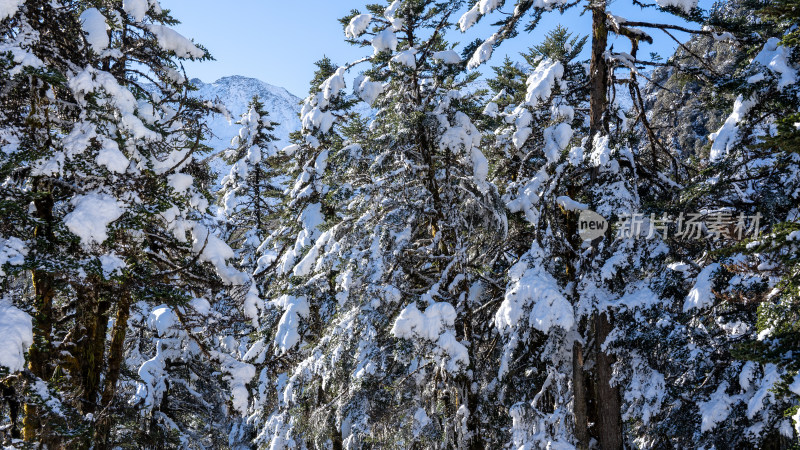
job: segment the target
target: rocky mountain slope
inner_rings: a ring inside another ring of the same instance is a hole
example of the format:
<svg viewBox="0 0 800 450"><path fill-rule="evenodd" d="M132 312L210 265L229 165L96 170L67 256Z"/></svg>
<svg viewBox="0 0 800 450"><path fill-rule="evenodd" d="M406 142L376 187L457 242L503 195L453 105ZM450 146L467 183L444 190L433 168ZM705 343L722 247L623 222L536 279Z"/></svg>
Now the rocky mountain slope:
<svg viewBox="0 0 800 450"><path fill-rule="evenodd" d="M248 108L248 104L254 95L258 95L265 106L271 120L278 123L273 134L279 139L275 144L279 149L288 144L289 133L300 128L299 112L302 100L281 87L274 86L257 79L236 75L223 77L212 83L205 83L197 78L190 81L199 89L193 94L201 99L221 101L231 113L231 120L220 114L215 114L208 119L208 123L212 131L212 135L207 142L216 152L223 150L229 146L232 138L238 133L239 126L235 123ZM225 175L228 165L218 157L210 162L212 169L219 175Z"/></svg>
<svg viewBox="0 0 800 450"><path fill-rule="evenodd" d="M706 84L686 76L677 74L672 68L658 68L653 73L649 83L643 91L650 121L656 132L666 145L675 149L682 158L707 156L708 134L718 131L729 112L723 106L726 99ZM672 59L683 67L702 74L710 70L715 71L718 76L731 73L735 68L741 55L736 52L735 48L723 42L718 42L711 38L702 36L693 38L686 43L684 48L678 49ZM711 62L702 62L695 56L699 56Z"/></svg>

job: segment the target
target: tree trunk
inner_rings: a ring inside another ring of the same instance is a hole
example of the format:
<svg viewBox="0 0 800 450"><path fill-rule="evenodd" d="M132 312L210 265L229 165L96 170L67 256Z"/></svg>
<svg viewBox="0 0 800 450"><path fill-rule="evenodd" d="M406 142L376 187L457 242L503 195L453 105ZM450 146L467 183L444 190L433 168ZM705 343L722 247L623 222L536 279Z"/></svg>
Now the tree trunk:
<svg viewBox="0 0 800 450"><path fill-rule="evenodd" d="M28 368L34 376L45 381L49 380L52 375L51 364L51 336L53 325L52 305L55 294L53 274L42 270L32 270L32 281L34 292L33 343L29 350L28 359ZM31 442L35 441L46 442L49 428L46 422L41 420L42 411L36 404L26 403L24 407L23 430L23 437L25 441ZM48 194L34 201L36 209L35 217L42 222L34 231L34 235L40 245L44 242L50 243L54 241L52 226L54 201L52 195Z"/></svg>
<svg viewBox="0 0 800 450"><path fill-rule="evenodd" d="M605 58L608 36L606 9L606 0L598 0L592 3L593 34L592 39L590 74L590 134L586 144L586 149L591 150L593 140L596 134L605 132L604 116L606 111L609 75L607 62Z"/></svg>
<svg viewBox="0 0 800 450"><path fill-rule="evenodd" d="M486 448L486 446L483 442L479 427L478 417L475 413L478 407L479 400L479 396L478 392L473 392L472 387L473 380L465 375L461 375L457 379L459 393L461 396L461 400L469 414L466 420L466 428L468 435L465 440L466 448L470 450L476 450ZM472 310L468 307L465 310L465 316L463 324L463 336L460 340L472 343L469 348L469 365L468 370L474 373L478 373L475 363L481 356L474 353L477 346L474 339L473 328L474 319Z"/></svg>
<svg viewBox="0 0 800 450"><path fill-rule="evenodd" d="M107 368L101 400L96 430L94 439L96 449L102 449L109 448L110 444L109 440L112 423L113 403L124 357L124 346L127 330L127 325L130 314L131 299L129 292L123 290L117 309L108 356Z"/></svg>
<svg viewBox="0 0 800 450"><path fill-rule="evenodd" d="M578 450L587 450L589 445L587 406L586 390L585 381L585 374L583 368L584 363L583 348L581 342L575 341L573 345L573 409L575 424L574 432L577 443Z"/></svg>
<svg viewBox="0 0 800 450"><path fill-rule="evenodd" d="M601 348L612 328L609 318L606 312L595 314L596 347L597 401L598 417L599 421L597 430L600 446L604 450L622 449L622 428L620 410L620 399L618 389L610 384L612 376L612 366L614 362L614 357L604 352Z"/></svg>
<svg viewBox="0 0 800 450"><path fill-rule="evenodd" d="M78 289L78 314L77 318L79 330L76 334L76 345L79 368L79 384L82 389L78 407L83 414L95 414L98 408L102 372L105 364L105 344L108 325L108 311L110 307L109 301L101 297L97 290L98 284L87 280L87 285Z"/></svg>
<svg viewBox="0 0 800 450"><path fill-rule="evenodd" d="M260 198L261 194L260 190L261 176L261 164L257 163L255 168L254 193L254 201L256 221L256 229L258 237L261 238L262 226L262 217L261 200Z"/></svg>
<svg viewBox="0 0 800 450"><path fill-rule="evenodd" d="M601 348L612 328L611 322L605 313L596 313L593 318L594 323L595 359L595 387L593 393L597 416L597 423L593 434L597 436L602 450L613 450L622 448L622 432L619 393L617 388L611 386L613 357L603 352ZM606 0L595 0L591 5L593 22L590 75L590 136L586 144L587 151L591 150L595 136L608 133L606 122L606 110L608 105L609 69L605 56L608 40ZM592 174L593 181L599 173L597 169Z"/></svg>
<svg viewBox="0 0 800 450"><path fill-rule="evenodd" d="M13 439L20 439L21 437L20 431L18 426L19 404L16 394L16 392L12 384L12 380L9 376L9 378L0 383L0 389L2 392L3 401L8 404L10 420L11 421L10 436Z"/></svg>

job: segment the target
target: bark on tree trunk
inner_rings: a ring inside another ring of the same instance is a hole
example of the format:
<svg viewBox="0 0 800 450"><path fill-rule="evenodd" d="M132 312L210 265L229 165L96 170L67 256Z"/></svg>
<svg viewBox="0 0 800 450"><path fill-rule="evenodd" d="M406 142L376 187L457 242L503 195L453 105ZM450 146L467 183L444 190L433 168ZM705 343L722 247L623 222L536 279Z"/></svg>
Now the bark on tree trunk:
<svg viewBox="0 0 800 450"><path fill-rule="evenodd" d="M601 347L612 328L611 322L604 312L593 316L594 323L595 359L595 388L593 392L593 403L596 407L597 423L592 434L596 435L603 450L614 450L622 448L622 432L619 395L617 388L611 386L613 357L602 351ZM608 40L606 0L596 0L591 3L593 26L590 74L590 136L586 145L587 151L591 150L594 137L598 134L608 134L605 114L608 104L609 68L605 58ZM594 181L598 173L596 169L591 176Z"/></svg>
<svg viewBox="0 0 800 450"><path fill-rule="evenodd" d="M11 376L0 384L0 390L2 390L2 400L8 404L9 412L11 423L10 435L12 439L20 439L21 437L20 431L18 426L19 404L14 387L13 388Z"/></svg>
<svg viewBox="0 0 800 450"><path fill-rule="evenodd" d="M83 414L96 413L98 408L101 379L101 375L105 365L105 345L108 322L108 311L110 307L108 300L99 297L104 294L96 292L97 283L88 282L86 286L78 289L78 317L80 329L76 335L76 345L79 368L79 382L82 389L79 408Z"/></svg>
<svg viewBox="0 0 800 450"><path fill-rule="evenodd" d="M112 338L109 349L108 363L100 405L100 413L94 439L96 448L102 450L110 447L109 439L112 422L113 403L124 357L123 347L127 331L127 324L130 314L131 299L129 292L123 290L117 309L114 326L112 330Z"/></svg>
<svg viewBox="0 0 800 450"><path fill-rule="evenodd" d="M598 435L600 446L603 450L613 450L622 448L622 428L620 412L620 401L618 389L609 384L612 377L612 368L614 357L604 352L601 348L612 328L609 318L606 313L596 313L595 318L596 344L597 348L596 357L597 385L598 431Z"/></svg>
<svg viewBox="0 0 800 450"><path fill-rule="evenodd" d="M259 237L262 229L262 219L261 200L260 198L261 194L260 190L261 176L261 167L260 163L256 165L255 169L254 192L254 201L256 221L256 229Z"/></svg>
<svg viewBox="0 0 800 450"><path fill-rule="evenodd" d="M577 443L578 450L587 450L589 446L587 407L585 376L583 368L584 363L583 350L582 344L576 341L573 345L573 409L575 421L575 428L574 432Z"/></svg>
<svg viewBox="0 0 800 450"><path fill-rule="evenodd" d="M53 322L52 309L55 292L53 274L42 270L33 270L32 275L32 282L34 291L33 342L28 355L28 368L34 376L46 381L51 378L52 372L50 363L51 347L51 337ZM23 430L23 440L30 442L46 442L49 428L45 421L41 420L42 411L36 404L26 403L24 407ZM47 242L54 242L54 237L52 227L54 201L52 195L48 194L34 201L36 209L36 218L42 222L34 231L34 237Z"/></svg>
<svg viewBox="0 0 800 450"><path fill-rule="evenodd" d="M476 450L486 448L479 429L480 424L475 413L479 400L479 396L477 392L473 392L472 387L473 380L462 374L458 381L461 398L464 405L469 414L466 419L467 431L469 435L466 441L466 448L470 450ZM461 340L474 343L473 327L472 326L474 320L472 310L466 308L463 326L463 336ZM470 345L469 365L468 370L477 373L477 369L474 363L481 357L473 352L477 345Z"/></svg>
<svg viewBox="0 0 800 450"><path fill-rule="evenodd" d="M607 106L608 79L609 81L608 67L605 57L608 38L608 31L606 23L606 0L597 0L592 3L593 34L592 39L590 74L590 135L586 145L589 151L592 146L592 142L596 134L605 131L604 116Z"/></svg>

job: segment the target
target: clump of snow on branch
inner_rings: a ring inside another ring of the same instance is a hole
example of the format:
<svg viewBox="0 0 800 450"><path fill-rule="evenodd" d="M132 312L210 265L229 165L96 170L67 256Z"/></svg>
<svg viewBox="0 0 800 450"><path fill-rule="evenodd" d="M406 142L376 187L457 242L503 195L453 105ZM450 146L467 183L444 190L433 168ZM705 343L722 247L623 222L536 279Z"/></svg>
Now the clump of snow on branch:
<svg viewBox="0 0 800 450"><path fill-rule="evenodd" d="M110 42L107 32L109 27L103 14L97 8L89 8L82 13L80 17L81 23L83 30L86 35L86 39L93 51L99 53L107 48Z"/></svg>
<svg viewBox="0 0 800 450"><path fill-rule="evenodd" d="M548 162L553 163L558 161L562 151L566 148L573 136L573 131L569 124L565 122L563 122L556 125L546 128L543 133L545 144L544 152Z"/></svg>
<svg viewBox="0 0 800 450"><path fill-rule="evenodd" d="M397 50L398 40L394 31L390 28L386 28L379 33L373 38L372 43L374 50L374 54L377 55L382 52L389 51L394 52Z"/></svg>
<svg viewBox="0 0 800 450"><path fill-rule="evenodd" d="M190 175L182 173L176 173L167 176L167 184L174 189L177 193L185 193L193 185L194 181L193 177Z"/></svg>
<svg viewBox="0 0 800 450"><path fill-rule="evenodd" d="M272 301L273 305L283 310L283 313L277 327L275 338L275 344L281 353L286 353L300 342L300 335L298 331L300 318L307 318L310 312L308 301L305 296L296 297L288 295L284 295Z"/></svg>
<svg viewBox="0 0 800 450"><path fill-rule="evenodd" d="M348 25L345 30L345 35L349 38L354 39L358 37L365 32L369 25L372 19L372 14L360 14L353 17L350 21Z"/></svg>
<svg viewBox="0 0 800 450"><path fill-rule="evenodd" d="M303 249L310 247L321 234L319 227L324 223L324 219L322 215L322 206L319 202L307 206L301 214L299 218L302 225L302 229L296 239L294 247L289 249L284 255L281 260L277 271L282 274L289 273L289 271L294 269L298 257L303 253Z"/></svg>
<svg viewBox="0 0 800 450"><path fill-rule="evenodd" d="M797 82L797 69L793 67L790 61L791 55L791 49L781 45L779 38L775 37L768 39L759 53L753 60L753 63L757 63L762 65L778 75L779 75L778 89L782 89Z"/></svg>
<svg viewBox="0 0 800 450"><path fill-rule="evenodd" d="M156 38L160 46L165 50L174 52L180 58L202 58L206 53L199 48L188 39L176 31L166 26L155 24L149 24L148 29Z"/></svg>
<svg viewBox="0 0 800 450"><path fill-rule="evenodd" d="M120 274L122 270L128 267L126 263L120 257L113 253L99 256L99 260L103 274L107 278L116 275Z"/></svg>
<svg viewBox="0 0 800 450"><path fill-rule="evenodd" d="M391 59L391 62L397 64L405 66L411 69L416 68L416 60L415 55L417 54L417 50L415 48L411 48L400 52Z"/></svg>
<svg viewBox="0 0 800 450"><path fill-rule="evenodd" d="M149 6L147 0L123 0L123 10L133 18L137 22L141 22L144 18L147 12Z"/></svg>
<svg viewBox="0 0 800 450"><path fill-rule="evenodd" d="M249 281L246 275L227 264L227 260L234 258L234 253L230 246L203 224L197 223L193 223L191 226L193 242L193 252L198 255L200 261L212 263L218 275L224 283L231 285L244 285Z"/></svg>
<svg viewBox="0 0 800 450"><path fill-rule="evenodd" d="M15 372L23 370L25 366L25 359L24 354L29 347L33 344L32 323L31 317L26 313L16 308L7 299L3 298L0 301L0 367L5 368L11 372Z"/></svg>
<svg viewBox="0 0 800 450"><path fill-rule="evenodd" d="M224 374L223 378L228 383L231 393L232 408L242 415L247 414L249 402L249 393L247 385L255 376L256 372L255 366L238 360L224 353L218 352L213 352L212 356L221 360L222 370Z"/></svg>
<svg viewBox="0 0 800 450"><path fill-rule="evenodd" d="M6 239L0 238L0 276L5 276L6 274L3 269L3 266L7 265L14 266L21 266L25 261L25 257L28 255L29 251L24 242L18 238L12 236Z"/></svg>
<svg viewBox="0 0 800 450"><path fill-rule="evenodd" d="M756 103L754 99L743 99L741 95L736 99L732 112L718 131L709 135L709 139L713 141L710 153L710 157L711 161L717 161L721 159L735 148L739 138L739 131L738 124Z"/></svg>
<svg viewBox="0 0 800 450"><path fill-rule="evenodd" d="M459 19L458 24L462 32L465 32L475 24L480 16L480 2L478 2L468 11Z"/></svg>
<svg viewBox="0 0 800 450"><path fill-rule="evenodd" d="M568 330L575 324L574 312L572 306L564 296L555 279L538 265L529 268L527 261L522 261L510 270L510 274L519 274L517 278L513 278L502 302L495 315L495 324L498 329L504 332L517 326L518 322L527 314L528 324L544 333L548 333L551 328L558 327ZM534 249L531 254L541 256L540 250Z"/></svg>
<svg viewBox="0 0 800 450"><path fill-rule="evenodd" d="M536 106L539 101L545 101L551 96L552 90L555 85L564 76L564 65L559 61L554 61L547 59L541 61L534 71L527 79L527 85L526 102L532 106Z"/></svg>
<svg viewBox="0 0 800 450"><path fill-rule="evenodd" d="M687 13L691 12L691 10L697 7L698 0L656 0L657 4L663 8L672 7L678 8L682 10Z"/></svg>
<svg viewBox="0 0 800 450"><path fill-rule="evenodd" d="M0 0L0 20L10 17L15 15L19 8L26 0Z"/></svg>
<svg viewBox="0 0 800 450"><path fill-rule="evenodd" d="M372 105L378 97L384 91L384 87L382 83L373 81L367 76L360 75L354 82L355 87L353 92L366 103Z"/></svg>
<svg viewBox="0 0 800 450"><path fill-rule="evenodd" d="M80 238L84 247L93 244L102 244L108 237L108 225L122 216L124 212L124 204L115 198L105 193L91 193L73 198L74 209L64 217L64 223L71 232Z"/></svg>
<svg viewBox="0 0 800 450"><path fill-rule="evenodd" d="M459 64L462 60L459 54L452 50L446 50L432 53L432 57L434 60L442 62L444 64Z"/></svg>
<svg viewBox="0 0 800 450"><path fill-rule="evenodd" d="M384 18L390 23L393 30L398 32L402 27L404 21L400 18L396 17L397 12L400 6L401 6L402 0L394 0L390 6L385 9L384 14Z"/></svg>
<svg viewBox="0 0 800 450"><path fill-rule="evenodd" d="M493 48L497 41L497 35L493 35L485 40L475 51L467 64L467 68L471 70L476 68L491 58L493 52Z"/></svg>
<svg viewBox="0 0 800 450"><path fill-rule="evenodd" d="M449 372L455 373L468 365L469 361L468 351L464 345L457 341L454 334L450 330L454 325L456 313L452 305L445 302L431 303L422 313L417 307L415 303L411 303L402 311L395 321L391 332L395 337L416 340L423 340L435 345L434 353L444 358L443 364Z"/></svg>
<svg viewBox="0 0 800 450"><path fill-rule="evenodd" d="M683 308L685 312L695 309L699 309L707 307L713 304L714 300L712 276L721 266L717 263L713 263L703 268L698 275L694 286L690 291L684 303Z"/></svg>
<svg viewBox="0 0 800 450"><path fill-rule="evenodd" d="M120 174L125 173L130 163L127 157L121 152L117 143L109 139L102 139L103 145L98 154L95 160L97 164L106 167L111 172Z"/></svg>

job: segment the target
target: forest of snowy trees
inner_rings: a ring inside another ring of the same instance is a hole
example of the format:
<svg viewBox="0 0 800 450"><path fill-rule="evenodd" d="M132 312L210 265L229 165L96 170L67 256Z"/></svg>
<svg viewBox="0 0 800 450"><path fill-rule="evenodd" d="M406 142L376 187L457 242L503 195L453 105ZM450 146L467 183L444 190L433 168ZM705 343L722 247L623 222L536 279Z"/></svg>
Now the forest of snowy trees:
<svg viewBox="0 0 800 450"><path fill-rule="evenodd" d="M695 0L400 0L342 7L342 39L363 52L358 61L319 60L303 105L290 146L277 145L274 122L257 96L242 116L230 118L240 132L221 153L208 146L210 117L231 115L219 99L199 97L183 62L212 59L206 48L173 30L179 20L155 0L0 0L0 444L3 449L247 449L620 449L624 448L791 449L800 442L800 0L722 0L703 10ZM517 61L491 59L492 52L513 39L529 48ZM591 29L558 25L560 14L572 8L591 18ZM673 55L644 54L638 46L661 41L678 48ZM463 33L479 22L492 33L475 42L462 42ZM213 157L228 167L220 178L209 167Z"/></svg>

